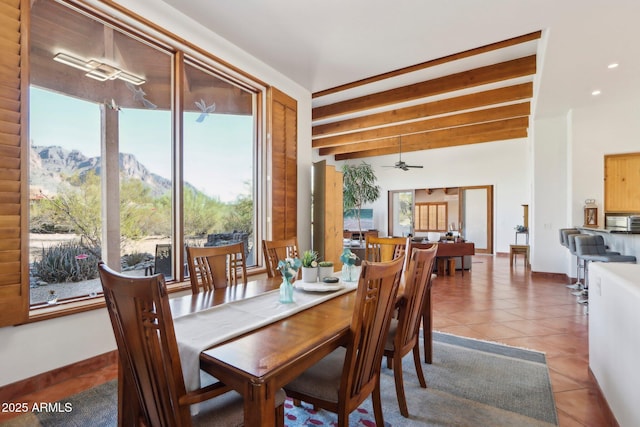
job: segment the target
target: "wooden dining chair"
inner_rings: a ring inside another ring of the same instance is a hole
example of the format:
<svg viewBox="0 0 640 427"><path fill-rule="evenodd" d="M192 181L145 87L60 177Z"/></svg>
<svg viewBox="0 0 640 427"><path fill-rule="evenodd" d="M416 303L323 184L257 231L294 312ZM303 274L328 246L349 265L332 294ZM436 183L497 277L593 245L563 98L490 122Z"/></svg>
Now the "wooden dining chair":
<svg viewBox="0 0 640 427"><path fill-rule="evenodd" d="M244 245L241 241L233 244L221 246L209 247L187 247L187 260L192 291L193 294L197 294L201 289L205 291L226 287L230 285L235 285L242 281L246 286L247 282L246 263L244 253Z"/></svg>
<svg viewBox="0 0 640 427"><path fill-rule="evenodd" d="M188 426L195 425L217 426L242 425L244 418L243 401L242 396L220 382L189 392L186 391L164 278L162 274L145 277L134 277L121 275L100 262L98 267L106 303L116 340L120 362L119 384L124 377L129 378L135 388L139 409L133 410L134 402L124 402L123 409L138 412L136 424L143 423L148 426ZM284 394L280 391L276 400L276 418L282 426L284 420ZM198 403L197 415L192 416L190 406ZM124 392L119 387L119 401Z"/></svg>
<svg viewBox="0 0 640 427"><path fill-rule="evenodd" d="M384 355L387 359L387 367L393 367L396 391L400 412L405 417L409 417L403 383L402 357L412 351L417 376L421 387L426 388L426 383L421 365L419 342L420 328L423 311L423 306L431 287L431 276L438 244L434 244L430 249L412 249L406 273L403 296L398 305L398 317L391 320L384 351Z"/></svg>
<svg viewBox="0 0 640 427"><path fill-rule="evenodd" d="M368 261L375 262L387 261L401 257L404 258L407 248L409 242L409 238L399 237L380 237L367 235L365 241L365 252L364 259Z"/></svg>
<svg viewBox="0 0 640 427"><path fill-rule="evenodd" d="M263 240L262 242L266 268L268 277L274 277L279 275L277 268L278 262L287 258L299 258L300 256L299 248L297 238L293 238L278 240Z"/></svg>
<svg viewBox="0 0 640 427"><path fill-rule="evenodd" d="M377 263L363 261L359 280L351 325L346 345L335 350L308 369L284 387L285 391L295 402L304 401L338 414L338 426L347 426L349 414L371 395L373 404L376 425L384 425L381 403L380 388L380 372L385 340L388 330L402 272L403 260L399 258L392 261Z"/></svg>
<svg viewBox="0 0 640 427"><path fill-rule="evenodd" d="M433 335L432 330L433 328L432 315L431 283L429 283L427 292L423 304L422 322L423 336L423 344L425 363L430 364L432 363L433 355ZM410 241L408 253L410 254L415 249L428 249L433 247L437 247L438 243L428 242L423 243ZM434 260L434 264L432 268L431 281L434 277L433 273L436 267L437 255L437 249L436 250L436 257Z"/></svg>

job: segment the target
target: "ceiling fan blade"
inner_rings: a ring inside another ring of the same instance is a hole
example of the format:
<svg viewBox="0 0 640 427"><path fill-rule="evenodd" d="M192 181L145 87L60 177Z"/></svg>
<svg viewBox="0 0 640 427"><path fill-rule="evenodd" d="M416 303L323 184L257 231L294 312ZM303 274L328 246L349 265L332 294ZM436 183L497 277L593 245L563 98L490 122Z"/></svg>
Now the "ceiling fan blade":
<svg viewBox="0 0 640 427"><path fill-rule="evenodd" d="M423 168L423 166L421 165L405 165L405 167L410 168Z"/></svg>

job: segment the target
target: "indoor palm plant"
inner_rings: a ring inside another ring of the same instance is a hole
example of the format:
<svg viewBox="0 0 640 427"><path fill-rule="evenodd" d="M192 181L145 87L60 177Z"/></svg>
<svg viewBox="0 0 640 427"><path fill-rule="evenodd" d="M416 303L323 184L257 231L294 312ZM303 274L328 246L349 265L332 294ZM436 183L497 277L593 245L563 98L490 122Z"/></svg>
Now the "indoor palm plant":
<svg viewBox="0 0 640 427"><path fill-rule="evenodd" d="M355 213L358 225L359 237L359 241L362 242L362 233L360 215L363 204L375 202L380 196L380 186L376 184L377 179L374 171L371 165L364 162L358 165L345 164L342 168L343 176L343 208L345 212L353 208Z"/></svg>

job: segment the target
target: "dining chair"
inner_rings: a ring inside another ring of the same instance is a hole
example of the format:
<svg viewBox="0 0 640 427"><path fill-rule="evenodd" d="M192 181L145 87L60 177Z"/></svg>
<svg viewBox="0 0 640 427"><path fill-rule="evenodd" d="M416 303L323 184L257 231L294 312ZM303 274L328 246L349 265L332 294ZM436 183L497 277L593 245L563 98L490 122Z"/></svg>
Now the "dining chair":
<svg viewBox="0 0 640 427"><path fill-rule="evenodd" d="M188 392L186 391L164 276L160 274L144 277L124 276L109 268L101 261L98 266L106 303L116 340L120 362L121 372L118 379L129 378L135 387L140 412L137 424L143 423L149 426L187 426L196 425L217 426L242 425L244 418L243 400L241 395L219 382ZM284 422L284 393L280 391L276 400L276 418L281 426ZM133 402L124 402L124 409L132 411ZM198 403L197 414L193 415L190 406ZM123 395L119 389L119 399Z"/></svg>
<svg viewBox="0 0 640 427"><path fill-rule="evenodd" d="M387 367L393 367L396 391L400 412L405 417L409 417L403 382L402 358L412 350L417 375L421 388L427 387L420 361L419 336L424 304L431 287L431 276L438 244L434 244L430 249L412 249L405 278L403 295L398 304L398 317L391 320L383 355L387 358Z"/></svg>
<svg viewBox="0 0 640 427"><path fill-rule="evenodd" d="M286 393L297 403L301 400L338 414L338 426L347 426L349 414L371 395L373 404L376 425L384 426L380 392L380 372L385 340L388 330L402 272L403 260L399 258L391 261L378 263L363 261L349 333L344 346L339 347L316 363L284 387Z"/></svg>
<svg viewBox="0 0 640 427"><path fill-rule="evenodd" d="M365 241L365 252L364 259L368 261L375 262L388 261L400 257L404 258L409 242L409 238L401 237L380 237L367 235Z"/></svg>
<svg viewBox="0 0 640 427"><path fill-rule="evenodd" d="M262 240L266 268L268 277L275 277L278 271L277 268L278 262L287 258L299 258L300 254L297 238L292 238L280 240Z"/></svg>
<svg viewBox="0 0 640 427"><path fill-rule="evenodd" d="M246 263L244 253L244 244L241 242L232 244L212 247L187 247L187 259L192 292L193 294L197 294L200 290L207 291L226 287L230 285L237 285L241 280L246 286L247 282Z"/></svg>
<svg viewBox="0 0 640 427"><path fill-rule="evenodd" d="M432 363L433 355L433 333L431 290L431 283L429 283L423 304L422 322L423 336L423 343L425 363L430 364ZM411 254L414 249L428 249L433 247L437 247L438 243L430 242L420 242L410 241L408 253ZM435 277L433 271L437 267L435 266L437 259L437 249L436 250L436 255L432 269L431 280Z"/></svg>

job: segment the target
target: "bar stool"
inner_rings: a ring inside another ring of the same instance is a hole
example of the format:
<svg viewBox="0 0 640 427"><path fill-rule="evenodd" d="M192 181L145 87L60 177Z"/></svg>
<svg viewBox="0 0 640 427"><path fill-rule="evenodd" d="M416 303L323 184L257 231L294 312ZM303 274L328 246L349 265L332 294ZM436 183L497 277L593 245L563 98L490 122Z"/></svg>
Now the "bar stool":
<svg viewBox="0 0 640 427"><path fill-rule="evenodd" d="M575 243L576 255L583 260L584 279L585 277L584 291L579 295L583 297L578 302L583 304L588 302L588 266L589 262L613 262L636 263L636 257L631 255L622 255L617 252L607 251L603 236L599 235L576 235L574 239Z"/></svg>
<svg viewBox="0 0 640 427"><path fill-rule="evenodd" d="M583 264L578 256L576 251L575 240L576 236L580 236L582 233L567 233L566 236L567 241L569 250L572 255L576 256L576 282L568 287L579 290L583 289L584 285L581 280L581 275L580 273L583 268Z"/></svg>
<svg viewBox="0 0 640 427"><path fill-rule="evenodd" d="M579 230L575 228L564 228L559 230L560 243L565 247L570 250L570 251L574 256L575 253L571 251L570 245L567 237L571 234L580 234ZM567 285L568 288L573 289L582 289L582 284L580 281L579 270L580 272L580 263L576 257L577 267L577 275L576 282L572 284Z"/></svg>

